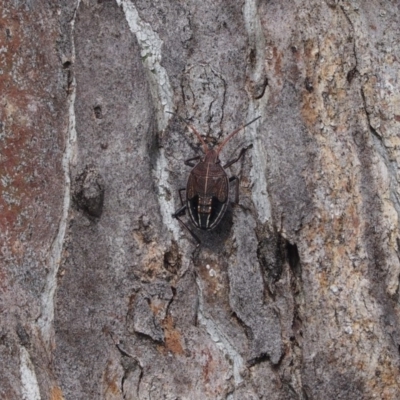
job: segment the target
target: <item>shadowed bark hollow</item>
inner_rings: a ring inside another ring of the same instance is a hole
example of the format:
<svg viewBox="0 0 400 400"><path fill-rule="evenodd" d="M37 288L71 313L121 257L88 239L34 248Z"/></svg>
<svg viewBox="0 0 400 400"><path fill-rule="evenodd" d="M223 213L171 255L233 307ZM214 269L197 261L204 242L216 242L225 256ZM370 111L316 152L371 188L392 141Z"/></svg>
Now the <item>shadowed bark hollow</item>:
<svg viewBox="0 0 400 400"><path fill-rule="evenodd" d="M398 2L321 0L173 1L122 0L0 1L0 398L33 400L118 399L266 399L270 400L369 399L400 399L399 215L400 115L400 7ZM181 206L177 189L185 187L190 170L183 161L202 154L201 144L181 118L196 126L209 146L220 144L229 132L258 116L262 117L230 140L221 153L222 164L236 157L242 148L252 145L239 161L227 169L228 176L240 176L240 203L230 204L222 221L213 231L198 231L187 215L183 218L203 243L196 254L194 238L171 215Z"/></svg>

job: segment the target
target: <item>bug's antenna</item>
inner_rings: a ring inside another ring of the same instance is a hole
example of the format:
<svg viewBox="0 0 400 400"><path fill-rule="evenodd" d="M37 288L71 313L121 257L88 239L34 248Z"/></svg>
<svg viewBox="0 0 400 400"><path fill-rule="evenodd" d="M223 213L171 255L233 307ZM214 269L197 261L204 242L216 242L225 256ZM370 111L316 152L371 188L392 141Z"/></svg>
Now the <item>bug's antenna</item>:
<svg viewBox="0 0 400 400"><path fill-rule="evenodd" d="M225 139L219 146L217 150L217 154L219 154L220 153L222 149L230 139L240 131L249 125L261 118L261 116L258 116L258 117L247 123L241 126L229 134Z"/></svg>
<svg viewBox="0 0 400 400"><path fill-rule="evenodd" d="M195 134L201 143L202 144L204 153L207 153L208 149L208 146L204 140L201 136L199 132L196 130L194 126L190 124L183 118L179 116L179 115L172 112L166 111L168 113L176 116L177 117L187 125Z"/></svg>

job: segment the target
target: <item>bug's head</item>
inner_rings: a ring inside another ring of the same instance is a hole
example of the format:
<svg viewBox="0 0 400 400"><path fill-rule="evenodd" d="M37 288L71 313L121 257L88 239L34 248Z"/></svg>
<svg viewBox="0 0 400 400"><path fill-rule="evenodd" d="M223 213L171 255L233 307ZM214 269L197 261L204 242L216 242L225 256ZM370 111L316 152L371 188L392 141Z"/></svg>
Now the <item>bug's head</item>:
<svg viewBox="0 0 400 400"><path fill-rule="evenodd" d="M219 161L219 157L217 151L213 148L211 149L209 149L205 154L203 161L213 163L218 163Z"/></svg>
<svg viewBox="0 0 400 400"><path fill-rule="evenodd" d="M188 125L190 129L194 132L196 136L202 145L204 154L205 154L204 159L208 161L218 162L220 152L230 139L243 129L254 122L261 118L259 115L258 117L247 123L241 126L229 134L224 140L216 149L214 147L210 149L208 145L200 134L193 125L190 124L186 121L183 118L179 117L184 123ZM174 114L174 113L167 111L170 114Z"/></svg>
<svg viewBox="0 0 400 400"><path fill-rule="evenodd" d="M208 161L218 162L220 152L227 143L239 132L249 125L258 120L262 116L258 116L258 117L247 123L241 126L229 134L223 141L216 149L212 148L210 149L208 145L204 140L200 134L192 125L188 125L192 130L195 134L201 143L203 147L203 152L207 155L203 158Z"/></svg>

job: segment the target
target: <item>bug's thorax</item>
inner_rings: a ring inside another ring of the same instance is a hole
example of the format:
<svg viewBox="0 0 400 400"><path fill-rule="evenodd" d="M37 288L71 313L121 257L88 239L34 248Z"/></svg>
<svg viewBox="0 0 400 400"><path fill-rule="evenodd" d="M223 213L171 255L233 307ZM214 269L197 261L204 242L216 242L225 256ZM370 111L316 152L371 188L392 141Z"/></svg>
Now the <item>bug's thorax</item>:
<svg viewBox="0 0 400 400"><path fill-rule="evenodd" d="M216 179L222 176L226 176L226 173L221 165L219 158L218 152L214 149L209 149L201 159L198 164L194 167L191 173L192 174L198 177L196 188L198 194L205 193L202 189L203 185L200 181L204 180L207 187L214 184Z"/></svg>
<svg viewBox="0 0 400 400"><path fill-rule="evenodd" d="M215 149L209 149L206 153L202 161L206 163L209 163L216 164L220 162L218 153L217 152Z"/></svg>

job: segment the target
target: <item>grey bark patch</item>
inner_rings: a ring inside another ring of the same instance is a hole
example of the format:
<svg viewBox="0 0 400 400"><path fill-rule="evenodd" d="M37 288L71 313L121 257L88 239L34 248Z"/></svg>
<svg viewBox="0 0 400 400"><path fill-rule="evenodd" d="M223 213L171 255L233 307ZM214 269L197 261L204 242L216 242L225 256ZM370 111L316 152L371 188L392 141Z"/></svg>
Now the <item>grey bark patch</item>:
<svg viewBox="0 0 400 400"><path fill-rule="evenodd" d="M149 299L139 296L134 306L133 323L134 330L139 333L146 335L158 342L164 342L164 335L163 331L154 314L151 308L149 303Z"/></svg>
<svg viewBox="0 0 400 400"><path fill-rule="evenodd" d="M223 118L223 108L226 92L226 83L223 77L208 64L200 64L188 68L185 72L182 87L185 105L189 109L195 111L195 115L190 116L197 122L198 130L215 140L221 135L221 126Z"/></svg>
<svg viewBox="0 0 400 400"><path fill-rule="evenodd" d="M283 269L283 263L285 262L286 254L286 241L279 233L267 226L266 227L257 229L257 237L259 241L257 249L257 257L263 272L265 279L265 281L271 294L275 294L275 283L280 279Z"/></svg>
<svg viewBox="0 0 400 400"><path fill-rule="evenodd" d="M162 325L167 315L168 309L173 298L173 292L170 286L166 282L159 282L146 285L145 290L137 295L132 309L128 318L132 319L133 330L138 333L146 335L158 342L164 342L165 338ZM130 325L130 321L128 319L128 326Z"/></svg>
<svg viewBox="0 0 400 400"><path fill-rule="evenodd" d="M306 174L313 171L313 144L312 139L302 123L300 114L296 114L292 111L297 108L295 104L299 97L299 93L293 85L287 83L282 89L279 107L281 112L277 113L271 108L270 116L264 124L267 133L268 141L266 145L269 161L268 181L269 185L269 192L273 205L273 216L275 221L279 221L281 231L285 232L288 238L293 237L307 221L312 209L312 203L310 195L310 190L305 181Z"/></svg>
<svg viewBox="0 0 400 400"><path fill-rule="evenodd" d="M304 381L307 382L306 388L308 388L307 392L311 399L318 399L322 398L343 400L357 400L365 398L364 384L354 376L336 371L334 367L326 367L321 354L321 359L317 356L315 360L315 367L324 365L324 380L316 379L312 369L305 372L305 377Z"/></svg>
<svg viewBox="0 0 400 400"><path fill-rule="evenodd" d="M242 212L239 212L235 222L235 233L238 249L238 253L237 260L232 262L229 267L230 303L232 309L243 323L249 328L250 332L248 336L250 343L250 350L248 356L248 362L253 363L258 359L265 357L269 357L272 363L277 364L281 358L282 350L280 322L277 313L275 312L273 304L265 304L264 283L259 263L257 257L257 252L258 242L255 232L256 225L254 219L249 215Z"/></svg>

